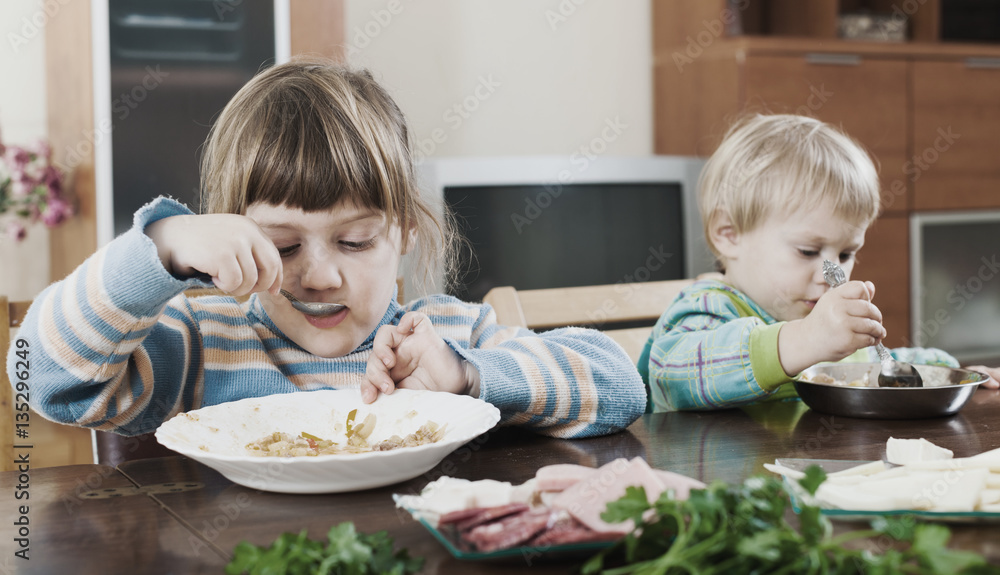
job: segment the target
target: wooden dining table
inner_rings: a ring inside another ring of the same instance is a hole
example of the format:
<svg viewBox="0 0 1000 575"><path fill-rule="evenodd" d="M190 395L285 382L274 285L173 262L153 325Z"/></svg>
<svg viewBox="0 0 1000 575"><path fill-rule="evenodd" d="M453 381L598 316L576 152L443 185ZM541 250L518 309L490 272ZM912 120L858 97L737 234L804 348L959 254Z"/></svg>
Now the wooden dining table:
<svg viewBox="0 0 1000 575"><path fill-rule="evenodd" d="M586 557L549 557L544 552L529 552L497 561L465 561L454 558L425 527L393 503L392 494L416 494L429 482L445 475L473 480L492 479L519 484L531 478L542 465L572 463L596 467L619 458L644 457L652 467L670 470L706 481L740 482L754 474L768 473L761 466L778 458L876 460L882 457L888 437L925 438L963 457L1000 447L1000 391L980 389L959 413L949 417L915 420L856 419L818 413L793 402L711 412L681 412L644 415L625 432L597 438L573 440L547 438L519 428L497 428L457 450L430 471L403 483L358 492L300 495L265 492L237 485L205 465L181 456L126 461L117 467L86 465L33 469L26 476L18 471L0 473L3 522L0 526L0 573L122 573L167 574L221 573L238 542L268 545L283 533L306 530L312 539L324 539L330 527L349 520L362 532L387 530L398 548L407 548L412 556L425 557L424 574L547 573L574 573ZM982 553L992 564L1000 564L1000 520L973 524L953 524L950 546ZM860 523L836 521L837 532L865 526ZM14 555L26 548L29 560ZM17 499L17 493L28 491L29 498Z"/></svg>

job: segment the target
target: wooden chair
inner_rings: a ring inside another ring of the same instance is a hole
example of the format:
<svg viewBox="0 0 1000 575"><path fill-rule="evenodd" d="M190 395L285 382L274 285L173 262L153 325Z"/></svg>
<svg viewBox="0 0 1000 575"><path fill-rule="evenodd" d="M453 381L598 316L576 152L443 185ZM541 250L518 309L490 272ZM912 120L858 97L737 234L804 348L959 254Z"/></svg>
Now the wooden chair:
<svg viewBox="0 0 1000 575"><path fill-rule="evenodd" d="M680 291L695 281L690 279L545 289L521 290L508 286L492 288L483 299L489 304L496 310L498 324L541 330L569 326L590 327L601 330L621 345L633 361L637 361L648 338L652 327Z"/></svg>

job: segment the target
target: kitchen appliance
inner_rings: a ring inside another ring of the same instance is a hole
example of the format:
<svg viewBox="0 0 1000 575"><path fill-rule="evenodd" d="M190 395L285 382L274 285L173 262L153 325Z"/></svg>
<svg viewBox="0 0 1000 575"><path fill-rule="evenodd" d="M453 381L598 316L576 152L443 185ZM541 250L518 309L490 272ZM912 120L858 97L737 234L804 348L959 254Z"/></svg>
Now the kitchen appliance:
<svg viewBox="0 0 1000 575"><path fill-rule="evenodd" d="M214 119L237 90L263 68L288 59L288 1L205 0L110 0L93 4L94 38L96 156L99 246L131 227L133 212L158 195L168 195L199 211L199 154Z"/></svg>

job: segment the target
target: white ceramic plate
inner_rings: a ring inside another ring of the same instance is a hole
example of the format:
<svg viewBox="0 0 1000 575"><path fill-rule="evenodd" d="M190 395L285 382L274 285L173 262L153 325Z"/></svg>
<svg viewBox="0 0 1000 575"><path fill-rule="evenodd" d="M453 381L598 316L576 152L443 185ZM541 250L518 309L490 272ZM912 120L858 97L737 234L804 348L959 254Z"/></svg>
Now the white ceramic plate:
<svg viewBox="0 0 1000 575"><path fill-rule="evenodd" d="M490 429L499 421L500 413L495 406L469 396L438 392L399 389L390 395L381 395L373 404L363 404L358 389L290 393L241 400L182 413L162 424L156 431L156 439L166 447L211 467L235 483L260 490L289 493L325 493L353 491L383 486L407 480L429 471L456 448ZM357 408L356 422L360 423L371 412L377 417L375 429L368 441L374 443L395 435L405 436L430 420L447 427L444 437L439 442L381 452L295 457L262 457L249 454L245 445L276 432L285 432L294 435L304 432L343 443L346 439L344 425L349 412Z"/></svg>

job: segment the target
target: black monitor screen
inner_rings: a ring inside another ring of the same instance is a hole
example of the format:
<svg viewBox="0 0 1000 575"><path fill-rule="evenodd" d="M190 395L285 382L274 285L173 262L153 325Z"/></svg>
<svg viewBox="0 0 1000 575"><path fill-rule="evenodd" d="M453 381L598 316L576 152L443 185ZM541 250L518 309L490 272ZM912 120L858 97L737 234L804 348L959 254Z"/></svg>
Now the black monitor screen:
<svg viewBox="0 0 1000 575"><path fill-rule="evenodd" d="M449 293L467 301L480 301L492 287L509 285L519 289L532 289L677 279L685 277L683 216L680 183L613 183L609 184L573 184L556 187L537 185L451 187L445 189L445 201L456 216L460 230L471 245L472 254L461 262L459 278Z"/></svg>

